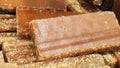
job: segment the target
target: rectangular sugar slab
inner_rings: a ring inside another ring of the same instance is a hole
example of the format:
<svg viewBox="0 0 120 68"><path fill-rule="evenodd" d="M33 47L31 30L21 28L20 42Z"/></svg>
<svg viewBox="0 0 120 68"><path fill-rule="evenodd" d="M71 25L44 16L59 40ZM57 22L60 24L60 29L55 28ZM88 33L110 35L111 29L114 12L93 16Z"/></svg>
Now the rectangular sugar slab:
<svg viewBox="0 0 120 68"><path fill-rule="evenodd" d="M17 40L13 42L7 42L3 43L3 48L2 46L3 52L4 54L7 61L7 62L12 63L16 63L20 64L29 63L36 61L36 57L34 48L33 43L33 42L26 40Z"/></svg>
<svg viewBox="0 0 120 68"><path fill-rule="evenodd" d="M17 7L21 7L19 6L24 7L35 8L42 9L40 10L45 9L59 10L66 10L66 7L65 0L3 0L5 1L0 0L0 8L11 9L15 9Z"/></svg>
<svg viewBox="0 0 120 68"><path fill-rule="evenodd" d="M5 32L16 31L17 27L16 19L15 15L1 14L0 15L0 32Z"/></svg>
<svg viewBox="0 0 120 68"><path fill-rule="evenodd" d="M17 32L19 37L22 38L29 38L30 35L29 30L29 22L35 19L39 19L48 18L62 16L72 15L79 14L75 12L71 12L59 11L45 10L32 9L30 8L24 8L20 7L18 8L17 9L17 13L16 11L17 15L17 21L18 27Z"/></svg>
<svg viewBox="0 0 120 68"><path fill-rule="evenodd" d="M37 54L39 60L43 60L66 57L69 56L73 56L75 55L87 53L95 51L108 50L112 48L116 48L120 46L120 28L117 20L113 12L98 12L96 13L84 14L80 15L66 16L54 18L44 19L38 20L34 20L30 22L31 24L30 29L31 27L31 33L33 40L34 40Z"/></svg>

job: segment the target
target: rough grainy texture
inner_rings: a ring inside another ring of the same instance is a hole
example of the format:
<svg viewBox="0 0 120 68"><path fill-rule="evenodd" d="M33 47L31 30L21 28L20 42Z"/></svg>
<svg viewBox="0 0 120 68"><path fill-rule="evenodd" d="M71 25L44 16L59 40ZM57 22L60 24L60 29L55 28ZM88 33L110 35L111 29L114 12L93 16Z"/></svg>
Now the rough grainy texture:
<svg viewBox="0 0 120 68"><path fill-rule="evenodd" d="M120 0L114 0L114 4L112 9L115 13L119 21L119 25L120 23L120 6L119 8L120 4Z"/></svg>
<svg viewBox="0 0 120 68"><path fill-rule="evenodd" d="M3 53L4 52L0 51L0 63L4 63L5 61L4 60Z"/></svg>
<svg viewBox="0 0 120 68"><path fill-rule="evenodd" d="M105 65L104 60L102 56L103 55L95 54L90 54L92 55L87 55L75 57L70 57L56 60L52 61L44 62L33 63L24 65L20 65L20 68L110 68L110 67Z"/></svg>
<svg viewBox="0 0 120 68"><path fill-rule="evenodd" d="M8 42L10 43L7 42L3 44L3 52L5 56L5 57L7 60L7 62L12 63L19 63L17 64L30 63L36 61L35 53L33 43L29 41L21 40L17 40L14 42Z"/></svg>
<svg viewBox="0 0 120 68"><path fill-rule="evenodd" d="M36 9L24 8L19 7L18 9L17 7L17 19L18 27L17 31L18 35L20 38L23 37L29 38L29 21L36 19L50 18L52 17L63 16L72 15L77 14L79 13L71 12L57 11L52 11L48 10L50 11L46 10L40 10Z"/></svg>
<svg viewBox="0 0 120 68"><path fill-rule="evenodd" d="M0 32L15 31L16 31L17 26L16 21L16 17L13 15L1 14L0 15Z"/></svg>
<svg viewBox="0 0 120 68"><path fill-rule="evenodd" d="M3 0L5 1L0 0L0 8L5 9L14 9L19 6L23 7L36 8L43 9L47 9L60 10L66 10L66 7L65 0Z"/></svg>
<svg viewBox="0 0 120 68"><path fill-rule="evenodd" d="M73 11L84 13L95 12L99 11L99 9L92 5L91 5L84 0L78 0L80 1L76 0L66 0L66 3L69 9Z"/></svg>
<svg viewBox="0 0 120 68"><path fill-rule="evenodd" d="M105 59L105 64L111 67L111 68L115 68L116 64L117 64L117 60L113 54L105 54L104 56L103 54L104 61Z"/></svg>
<svg viewBox="0 0 120 68"><path fill-rule="evenodd" d="M115 52L114 54L117 59L117 67L115 68L120 68L120 51Z"/></svg>
<svg viewBox="0 0 120 68"><path fill-rule="evenodd" d="M39 60L45 60L55 58L59 58L64 57L77 55L82 53L82 54L91 52L95 51L108 50L114 48L116 48L120 46L120 28L117 20L113 12L97 12L99 13L94 13L78 15L69 16L63 17L51 18L47 19L35 20L31 21L31 34L35 44L37 55Z"/></svg>
<svg viewBox="0 0 120 68"><path fill-rule="evenodd" d="M11 42L16 40L17 36L17 34L13 32L10 32L6 33L0 33L0 46L1 46L3 42Z"/></svg>
<svg viewBox="0 0 120 68"><path fill-rule="evenodd" d="M0 68L19 68L17 64L15 63L0 63Z"/></svg>

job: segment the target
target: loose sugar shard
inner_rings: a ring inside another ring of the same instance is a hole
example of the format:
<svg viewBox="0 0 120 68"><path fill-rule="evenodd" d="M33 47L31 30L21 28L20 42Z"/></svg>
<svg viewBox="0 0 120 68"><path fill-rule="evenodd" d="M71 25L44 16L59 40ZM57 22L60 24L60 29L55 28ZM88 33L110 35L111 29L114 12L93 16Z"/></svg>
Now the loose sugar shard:
<svg viewBox="0 0 120 68"><path fill-rule="evenodd" d="M104 60L102 55L98 54L90 54L92 55L88 55L73 57L69 57L61 59L51 61L47 61L43 62L45 61L41 62L33 63L29 64L19 65L20 68L41 68L39 67L44 68L111 68L109 66L105 65Z"/></svg>
<svg viewBox="0 0 120 68"><path fill-rule="evenodd" d="M16 63L21 64L30 63L36 61L36 58L33 44L31 41L25 40L18 40L14 42L6 42L4 43L2 48L3 50L3 52L7 61L7 62L12 63Z"/></svg>
<svg viewBox="0 0 120 68"><path fill-rule="evenodd" d="M41 10L30 8L28 8L18 7L17 10L16 14L17 12L17 21L18 27L17 31L19 38L29 38L30 35L29 30L29 23L31 20L38 19L48 18L61 16L65 16L79 14L75 12L70 12L60 11L46 10Z"/></svg>
<svg viewBox="0 0 120 68"><path fill-rule="evenodd" d="M2 14L0 14L0 32L11 32L16 31L17 27L16 18L14 15Z"/></svg>
<svg viewBox="0 0 120 68"><path fill-rule="evenodd" d="M116 18L113 12L98 12L96 13L82 14L80 15L66 16L54 18L44 19L38 20L34 20L30 22L31 24L30 29L31 27L31 32L32 38L35 44L37 55L38 58L41 62L41 60L45 60L59 58L71 56L87 53L99 51L112 49L113 48L118 48L120 45L120 27Z"/></svg>

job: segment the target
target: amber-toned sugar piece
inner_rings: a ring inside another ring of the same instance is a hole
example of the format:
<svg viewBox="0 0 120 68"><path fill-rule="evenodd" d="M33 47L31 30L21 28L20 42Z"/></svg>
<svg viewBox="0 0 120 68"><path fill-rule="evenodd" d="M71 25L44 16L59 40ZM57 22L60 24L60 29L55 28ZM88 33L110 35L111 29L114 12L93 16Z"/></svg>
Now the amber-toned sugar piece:
<svg viewBox="0 0 120 68"><path fill-rule="evenodd" d="M115 56L112 54L108 54L110 53L103 55L104 61L105 59L105 64L111 67L111 68L115 68L116 64L117 64L117 60Z"/></svg>
<svg viewBox="0 0 120 68"><path fill-rule="evenodd" d="M15 9L17 7L21 7L19 6L24 7L35 8L42 9L40 10L45 9L59 10L66 10L66 7L65 0L16 0L18 1L14 0L6 0L4 1L0 0L0 8L5 9Z"/></svg>
<svg viewBox="0 0 120 68"><path fill-rule="evenodd" d="M18 35L14 32L7 32L3 33L0 33L0 46L1 46L3 42L11 42L16 40L17 36Z"/></svg>
<svg viewBox="0 0 120 68"><path fill-rule="evenodd" d="M5 57L7 60L7 62L12 63L19 63L17 64L30 63L36 61L35 52L33 44L31 41L23 40L17 40L14 42L8 42L4 43L2 48L3 50L3 54L4 52Z"/></svg>
<svg viewBox="0 0 120 68"><path fill-rule="evenodd" d="M44 62L40 62L28 64L20 65L20 68L110 68L110 67L105 65L104 60L102 56L103 55L97 54L90 54L92 55L87 55L74 57L70 57L56 60L54 60L46 62L42 61Z"/></svg>
<svg viewBox="0 0 120 68"><path fill-rule="evenodd" d="M18 27L17 32L19 37L22 38L22 37L25 38L23 37L29 38L29 33L30 35L29 30L29 23L31 20L38 19L48 18L61 16L74 15L79 13L73 12L69 12L61 11L57 11L43 10L34 9L26 8L19 7L18 9L17 7L17 21Z"/></svg>
<svg viewBox="0 0 120 68"><path fill-rule="evenodd" d="M0 63L0 67L3 68L19 68L17 64L15 63Z"/></svg>
<svg viewBox="0 0 120 68"><path fill-rule="evenodd" d="M99 12L95 13L83 14L78 15L68 16L64 16L55 18L51 18L38 20L34 20L30 22L31 24L30 29L31 27L31 34L32 38L34 41L38 58L40 60L45 60L55 58L59 58L64 57L77 55L82 53L82 54L91 52L96 51L108 50L114 48L116 48L120 46L120 28L117 20L113 12Z"/></svg>
<svg viewBox="0 0 120 68"><path fill-rule="evenodd" d="M73 11L84 13L87 13L100 11L98 8L92 5L91 5L84 0L66 0L66 3L69 9Z"/></svg>
<svg viewBox="0 0 120 68"><path fill-rule="evenodd" d="M3 53L4 52L0 51L0 63L4 63L5 61L4 60Z"/></svg>
<svg viewBox="0 0 120 68"><path fill-rule="evenodd" d="M2 14L0 14L0 32L15 31L16 31L17 26L16 19L15 15Z"/></svg>

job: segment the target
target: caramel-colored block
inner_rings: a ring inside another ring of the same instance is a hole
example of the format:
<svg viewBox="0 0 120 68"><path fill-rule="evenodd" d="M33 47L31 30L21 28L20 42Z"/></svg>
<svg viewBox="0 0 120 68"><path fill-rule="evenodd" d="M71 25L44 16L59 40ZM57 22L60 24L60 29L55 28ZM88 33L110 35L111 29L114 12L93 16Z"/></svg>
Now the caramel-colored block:
<svg viewBox="0 0 120 68"><path fill-rule="evenodd" d="M36 8L42 9L46 9L59 10L66 10L66 7L65 0L6 0L4 1L0 0L0 8L9 9L15 9L17 7L21 7L19 6L23 7Z"/></svg>
<svg viewBox="0 0 120 68"><path fill-rule="evenodd" d="M36 59L34 47L32 42L23 40L17 40L14 42L8 42L10 43L7 42L3 44L3 52L5 56L5 57L7 60L7 62L12 63L19 63L17 64L30 63L36 61Z"/></svg>
<svg viewBox="0 0 120 68"><path fill-rule="evenodd" d="M17 27L16 19L15 15L1 14L0 15L0 32L14 31L16 31Z"/></svg>
<svg viewBox="0 0 120 68"><path fill-rule="evenodd" d="M90 4L84 0L66 0L66 3L69 9L73 11L84 13L96 12L101 11L95 6Z"/></svg>
<svg viewBox="0 0 120 68"><path fill-rule="evenodd" d="M16 41L17 35L15 32L8 32L4 33L0 33L0 45L2 45L2 43L7 42L9 42Z"/></svg>
<svg viewBox="0 0 120 68"><path fill-rule="evenodd" d="M31 20L38 19L48 18L61 16L74 15L79 13L71 12L58 11L54 11L50 10L52 11L48 10L40 10L36 9L24 8L20 7L18 8L17 9L17 19L18 27L17 32L19 37L22 38L22 37L25 38L23 37L29 38L29 33L30 35L29 30L29 23Z"/></svg>
<svg viewBox="0 0 120 68"><path fill-rule="evenodd" d="M4 63L5 61L4 60L3 53L4 52L0 51L0 63Z"/></svg>
<svg viewBox="0 0 120 68"><path fill-rule="evenodd" d="M55 58L60 58L65 57L72 56L80 54L83 54L96 51L109 50L113 48L118 48L120 45L120 27L116 18L113 12L98 12L96 13L82 14L78 15L68 16L64 16L55 18L51 18L38 20L34 20L30 22L31 24L30 29L31 27L31 34L32 38L34 41L38 58L40 60L45 60Z"/></svg>
<svg viewBox="0 0 120 68"><path fill-rule="evenodd" d="M116 64L117 64L117 60L115 56L112 54L105 54L104 56L103 54L104 61L105 59L105 64L111 67L111 68L115 68Z"/></svg>
<svg viewBox="0 0 120 68"><path fill-rule="evenodd" d="M20 68L110 68L110 67L105 65L104 60L102 56L103 55L95 54L90 54L92 55L87 55L75 57L70 57L56 60L45 62L40 62L28 64L22 65L20 65Z"/></svg>

